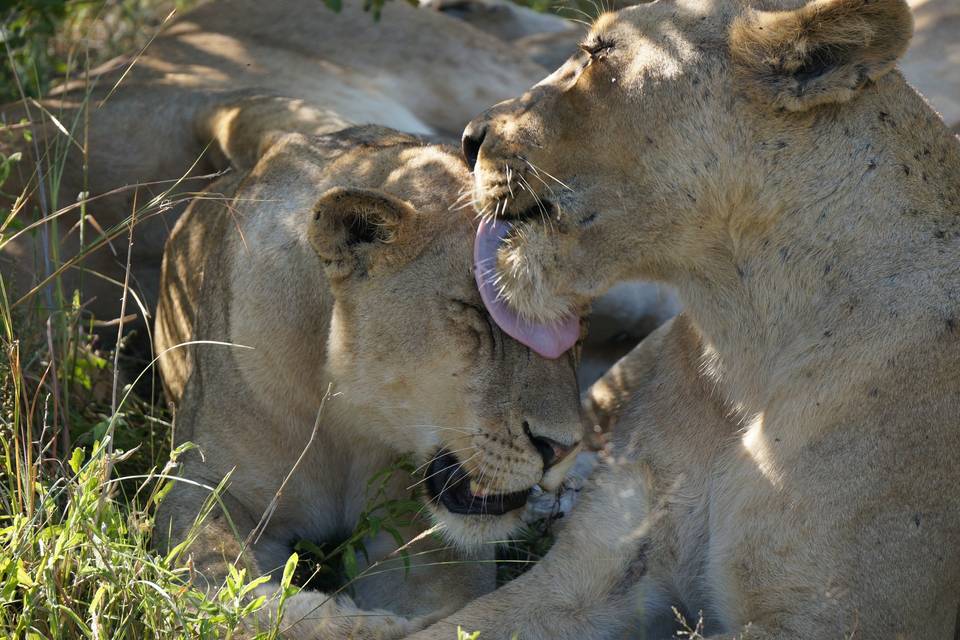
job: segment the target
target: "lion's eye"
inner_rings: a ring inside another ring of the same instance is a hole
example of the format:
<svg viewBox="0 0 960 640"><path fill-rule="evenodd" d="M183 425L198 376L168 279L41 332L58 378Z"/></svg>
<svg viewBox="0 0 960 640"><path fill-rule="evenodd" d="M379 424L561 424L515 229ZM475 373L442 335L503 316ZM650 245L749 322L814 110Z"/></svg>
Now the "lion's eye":
<svg viewBox="0 0 960 640"><path fill-rule="evenodd" d="M599 60L605 58L613 48L614 44L610 41L602 38L597 38L588 42L580 44L579 48L590 56L591 60Z"/></svg>
<svg viewBox="0 0 960 640"><path fill-rule="evenodd" d="M494 324L488 313L481 305L458 299L452 299L451 302L455 310L461 313L466 312L467 323L482 342L489 341L490 348L496 348L499 344L499 330Z"/></svg>

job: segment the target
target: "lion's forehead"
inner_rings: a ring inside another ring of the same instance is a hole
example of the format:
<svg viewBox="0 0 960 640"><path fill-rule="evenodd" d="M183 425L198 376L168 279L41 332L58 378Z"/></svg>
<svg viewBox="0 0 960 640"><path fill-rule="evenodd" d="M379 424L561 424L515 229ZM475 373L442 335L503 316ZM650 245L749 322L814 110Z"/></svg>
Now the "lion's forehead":
<svg viewBox="0 0 960 640"><path fill-rule="evenodd" d="M407 199L419 207L435 206L438 199L455 199L469 191L471 183L469 175L463 162L455 150L449 147L424 147L406 149L400 152L396 159L396 164L389 172L384 182L383 189L390 191L395 189L407 192Z"/></svg>
<svg viewBox="0 0 960 640"><path fill-rule="evenodd" d="M465 195L470 191L470 176L456 149L450 146L426 144L412 137L393 133L390 137L369 138L326 136L285 135L271 146L251 172L248 187L255 187L257 191L282 189L286 200L290 202L317 197L328 189L337 186L380 189L409 202L420 211L453 211L455 205L470 204Z"/></svg>
<svg viewBox="0 0 960 640"><path fill-rule="evenodd" d="M594 31L619 31L625 37L668 44L702 44L721 41L725 36L730 24L734 17L746 9L750 3L737 0L662 0L648 5L640 4L612 14L607 14L596 21L593 27Z"/></svg>
<svg viewBox="0 0 960 640"><path fill-rule="evenodd" d="M470 180L465 167L452 147L401 145L382 148L356 147L339 154L334 158L320 156L315 159L315 166L328 182L353 186L378 188L410 202L417 209L447 208L461 195L469 190Z"/></svg>

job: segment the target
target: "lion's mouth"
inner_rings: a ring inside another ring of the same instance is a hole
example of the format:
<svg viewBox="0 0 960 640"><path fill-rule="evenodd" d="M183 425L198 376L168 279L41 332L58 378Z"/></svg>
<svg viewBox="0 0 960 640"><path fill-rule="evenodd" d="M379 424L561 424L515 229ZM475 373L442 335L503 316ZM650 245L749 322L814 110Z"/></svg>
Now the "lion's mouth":
<svg viewBox="0 0 960 640"><path fill-rule="evenodd" d="M505 210L500 216L514 222L539 222L547 224L554 222L559 222L559 214L556 205L551 201L546 199L538 198L535 203L525 208L518 211L512 212Z"/></svg>
<svg viewBox="0 0 960 640"><path fill-rule="evenodd" d="M554 227L561 219L558 205L551 200L529 190L521 190L517 193L518 187L510 188L506 186L498 186L486 192L479 207L480 211L487 212L482 217L495 220L505 220L515 223L527 222L548 224Z"/></svg>
<svg viewBox="0 0 960 640"><path fill-rule="evenodd" d="M503 494L492 494L478 495L471 490L470 476L454 454L444 450L435 456L427 471L426 487L431 501L439 502L451 513L463 515L501 515L525 506L529 491L521 491Z"/></svg>

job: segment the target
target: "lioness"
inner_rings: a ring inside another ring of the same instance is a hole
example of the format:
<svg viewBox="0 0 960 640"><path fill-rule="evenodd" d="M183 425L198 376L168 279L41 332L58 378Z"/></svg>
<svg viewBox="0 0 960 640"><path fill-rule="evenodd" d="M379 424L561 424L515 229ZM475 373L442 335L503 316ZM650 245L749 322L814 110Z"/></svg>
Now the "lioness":
<svg viewBox="0 0 960 640"><path fill-rule="evenodd" d="M592 302L589 321L590 330L583 345L583 356L578 374L582 390L586 388L652 330L677 313L679 306L673 290L660 284L637 282L623 282ZM907 81L925 97L955 132L960 131L960 38L960 3L956 0L908 0L915 15L915 33L899 67ZM543 65L555 68L568 58L584 34L581 29L570 29L572 23L555 16L533 13L506 0L428 0L422 4L444 12L522 48Z"/></svg>
<svg viewBox="0 0 960 640"><path fill-rule="evenodd" d="M508 305L492 297L490 311L508 327L520 316L567 325L581 304L621 279L645 277L675 285L687 310L640 345L598 388L622 401L613 454L545 560L520 578L463 609L446 622L482 631L481 638L608 638L648 628L648 638L669 633L655 628L667 604L704 618L706 636L716 638L955 638L960 604L960 365L960 142L893 67L911 39L911 14L904 0L829 0L751 5L732 0L664 0L601 17L576 56L520 98L496 106L466 128L462 149L475 169L475 197L491 218L480 233L478 262L490 266ZM448 638L450 625L444 623L416 638ZM548 330L532 324L520 339Z"/></svg>
<svg viewBox="0 0 960 640"><path fill-rule="evenodd" d="M262 101L225 110L237 129L221 146L236 168L192 204L173 230L164 259L155 336L168 395L176 402L177 441L200 446L183 464L182 479L162 505L156 528L161 546L190 539L193 564L214 589L222 583L228 561L244 556L255 576L280 571L299 539L322 545L350 535L365 507L369 481L400 454L413 454L420 472L393 479L384 499L406 499L411 485L425 484L428 510L450 547L428 540L410 550L413 568L407 578L387 529L365 544L374 575L351 584L353 595L304 590L287 602L281 627L297 638L395 637L413 631L423 621L406 619L446 608L448 612L494 587L493 544L515 530L531 487L556 488L580 438L579 402L572 356L548 361L503 334L487 317L475 287L469 245L477 227L471 212L450 210L469 189L469 174L453 148L427 145L407 135L370 125L320 137L285 133L275 118L264 118ZM195 531L194 523L213 486L230 475L222 503ZM229 342L236 347L206 345L175 348L190 339ZM273 596L279 584L273 580L257 592ZM329 384L336 392L317 413ZM406 532L408 539L423 530L415 526ZM265 616L276 615L276 598Z"/></svg>

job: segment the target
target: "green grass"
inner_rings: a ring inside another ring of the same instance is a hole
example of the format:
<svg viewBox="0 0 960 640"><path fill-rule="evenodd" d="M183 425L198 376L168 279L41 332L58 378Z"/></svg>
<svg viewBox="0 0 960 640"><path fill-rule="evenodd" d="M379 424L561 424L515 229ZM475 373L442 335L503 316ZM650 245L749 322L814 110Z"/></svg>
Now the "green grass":
<svg viewBox="0 0 960 640"><path fill-rule="evenodd" d="M0 462L0 636L15 638L221 638L234 636L264 600L247 598L250 589L264 580L235 568L222 586L212 594L195 587L193 570L181 547L163 555L150 548L154 512L171 486L178 450L170 452L170 420L151 384L134 384L136 378L150 380L150 364L124 358L125 333L111 352L98 351L92 332L94 319L84 312L82 290L67 292L55 274L44 291L54 303L12 305L8 285L0 274L0 440L3 446ZM0 248L41 214L18 207L23 200L18 193L0 217ZM77 262L82 256L60 259L50 246L54 269ZM293 592L290 582L297 559L294 555L280 598ZM277 637L278 628L260 630L258 638ZM47 169L55 170L59 159L51 153ZM56 192L48 194L48 202L56 202ZM139 215L150 214L148 204Z"/></svg>
<svg viewBox="0 0 960 640"><path fill-rule="evenodd" d="M182 545L164 554L151 548L154 513L173 484L177 459L190 445L169 450L170 426L168 415L137 395L135 381L99 397L95 391L105 379L112 380L117 353L99 354L80 324L66 321L62 329L76 331L63 352L49 351L58 341L33 342L29 323L18 321L4 295L0 299L0 331L3 355L0 365L0 441L4 444L0 464L0 637L68 639L79 638L229 638L256 627L255 612L266 605L265 597L251 598L250 590L267 580L233 566L224 584L209 594L197 586L188 553ZM276 599L279 605L298 589L293 583L333 577L324 591L348 590L352 581L377 568L375 563L365 571L357 571L356 552L364 553L363 540L381 531L392 532L402 544L399 531L420 508L419 501L385 499L384 491L393 473L410 474L410 464L399 463L370 479L367 506L352 534L333 548L305 545L289 558ZM226 478L197 516L196 527L215 504ZM277 637L280 630L277 625L246 636L264 640ZM70 389L72 412L56 392ZM63 445L67 432L73 439L71 446ZM62 423L55 417L68 414Z"/></svg>
<svg viewBox="0 0 960 640"><path fill-rule="evenodd" d="M257 626L253 614L268 603L263 597L252 599L250 590L267 580L233 565L224 584L209 594L196 586L188 552L183 545L161 554L150 546L155 511L173 485L177 459L190 445L170 450L170 421L165 412L138 396L136 380L115 389L103 383L119 380L112 369L120 363L117 351L103 355L94 349L89 334L65 312L61 330L74 332L56 352L57 340L41 340L30 327L44 326L12 312L0 278L0 392L0 441L4 445L0 462L0 637L69 639L78 638L228 638ZM371 479L367 507L351 536L332 549L304 548L290 556L276 597L278 606L298 589L293 583L333 574L332 588L349 590L351 581L362 576L355 559L366 537L380 531L397 532L421 506L412 500L385 500L384 491L393 473L410 473L410 464L399 463ZM197 516L197 527L216 503L226 478ZM274 625L251 636L263 640L276 637L281 629ZM61 395L65 389L72 396L67 403ZM63 444L68 433L73 443Z"/></svg>
<svg viewBox="0 0 960 640"><path fill-rule="evenodd" d="M94 334L96 319L85 310L82 278L78 290L68 290L60 276L108 237L121 247L135 224L167 206L162 197L143 204L117 227L96 233L80 224L86 241L77 256L60 256L58 250L57 205L67 137L43 147L15 122L4 135L24 135L23 146L41 156L38 165L18 154L0 158L0 250L19 234L27 234L44 248L49 260L44 279L20 305L11 300L10 284L0 272L0 604L0 638L230 638L245 628L261 639L277 637L279 628L254 629L252 614L267 602L249 597L251 589L266 580L234 566L223 585L209 593L198 588L188 555L181 546L163 555L150 547L155 511L173 484L176 460L184 448L171 452L171 427L150 362L134 357L125 347L131 333L121 324L115 330L116 347L104 352ZM25 100L44 93L58 76L70 76L146 39L174 4L160 0L122 0L111 2L59 2L55 0L31 0L9 10L4 23L6 39L0 96ZM34 175L22 193L3 192L3 183L14 169ZM277 597L281 601L297 590L291 585L299 557L292 555ZM70 137L82 140L83 116L62 124L70 129ZM131 309L136 302L125 284L123 294ZM58 115L34 112L38 120Z"/></svg>

